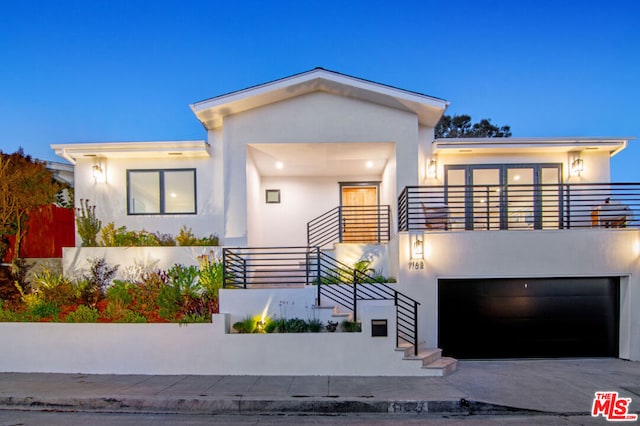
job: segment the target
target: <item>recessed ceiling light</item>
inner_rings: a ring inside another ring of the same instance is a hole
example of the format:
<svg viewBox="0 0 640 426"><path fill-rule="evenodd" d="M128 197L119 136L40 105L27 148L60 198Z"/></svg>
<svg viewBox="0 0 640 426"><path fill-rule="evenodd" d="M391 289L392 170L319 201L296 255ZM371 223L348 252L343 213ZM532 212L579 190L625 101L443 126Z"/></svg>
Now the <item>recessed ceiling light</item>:
<svg viewBox="0 0 640 426"><path fill-rule="evenodd" d="M515 181L519 181L521 177L519 176L521 175L515 175L514 178Z"/></svg>
<svg viewBox="0 0 640 426"><path fill-rule="evenodd" d="M277 163L276 161L275 167L280 170L281 168L282 170L284 166L282 162L278 161Z"/></svg>
<svg viewBox="0 0 640 426"><path fill-rule="evenodd" d="M366 167L368 168L372 168L373 166L373 162L371 161L367 161L366 163Z"/></svg>

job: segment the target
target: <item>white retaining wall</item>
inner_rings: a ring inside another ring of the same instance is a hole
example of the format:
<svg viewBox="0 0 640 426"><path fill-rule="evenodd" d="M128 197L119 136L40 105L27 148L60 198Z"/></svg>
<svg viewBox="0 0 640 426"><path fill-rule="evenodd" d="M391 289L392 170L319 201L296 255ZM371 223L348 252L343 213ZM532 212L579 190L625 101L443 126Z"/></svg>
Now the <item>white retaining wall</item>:
<svg viewBox="0 0 640 426"><path fill-rule="evenodd" d="M370 308L363 316L363 331L359 333L236 334L228 334L229 316L222 314L214 315L212 324L99 324L33 323L0 323L0 334L3 340L3 349L0 364L0 372L31 372L109 374L166 374L231 375L311 375L410 376L438 374L420 367L420 362L402 360L402 353L395 350L395 311L393 306ZM371 337L371 319L388 319L389 337Z"/></svg>

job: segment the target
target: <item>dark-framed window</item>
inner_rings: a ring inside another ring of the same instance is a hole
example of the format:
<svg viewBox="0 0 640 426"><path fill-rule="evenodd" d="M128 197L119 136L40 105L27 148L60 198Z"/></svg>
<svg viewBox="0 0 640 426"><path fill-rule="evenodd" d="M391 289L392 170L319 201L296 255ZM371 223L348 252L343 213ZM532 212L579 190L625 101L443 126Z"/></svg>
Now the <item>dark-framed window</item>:
<svg viewBox="0 0 640 426"><path fill-rule="evenodd" d="M196 187L196 169L139 169L137 170L127 170L127 215L154 215L177 214L196 214L197 210Z"/></svg>

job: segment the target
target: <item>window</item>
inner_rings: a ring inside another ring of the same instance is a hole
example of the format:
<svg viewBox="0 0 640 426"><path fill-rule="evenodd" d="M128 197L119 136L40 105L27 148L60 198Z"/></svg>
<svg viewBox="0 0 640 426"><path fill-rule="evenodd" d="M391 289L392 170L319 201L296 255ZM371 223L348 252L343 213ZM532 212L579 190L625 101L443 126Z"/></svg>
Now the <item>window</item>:
<svg viewBox="0 0 640 426"><path fill-rule="evenodd" d="M195 169L172 169L170 170L128 170L127 175L128 215L171 214L196 214L196 176Z"/></svg>

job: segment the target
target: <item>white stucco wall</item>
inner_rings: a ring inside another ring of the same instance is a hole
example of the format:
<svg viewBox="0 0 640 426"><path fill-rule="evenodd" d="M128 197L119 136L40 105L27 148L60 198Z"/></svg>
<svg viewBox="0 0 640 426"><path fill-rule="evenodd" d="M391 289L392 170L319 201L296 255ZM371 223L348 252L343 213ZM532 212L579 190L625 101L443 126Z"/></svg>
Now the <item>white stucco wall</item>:
<svg viewBox="0 0 640 426"><path fill-rule="evenodd" d="M188 265L197 265L199 256L207 255L217 259L222 258L222 247L177 247L75 247L63 248L62 268L65 276L80 277L88 272L93 259L104 258L107 264L112 267L118 265L118 270L115 278L122 279L130 279L132 274L138 274L142 272L154 271L159 269L166 270L177 264Z"/></svg>
<svg viewBox="0 0 640 426"><path fill-rule="evenodd" d="M395 350L395 310L393 306L373 306L363 314L362 333L337 332L276 334L229 334L230 319L226 314L214 315L212 324L89 324L45 323L0 323L0 334L3 338L3 355L0 359L0 372L31 372L107 374L187 374L210 375L300 375L419 376L440 375L442 371L422 369L419 361L402 360L403 353ZM385 337L371 337L371 319L388 319L389 336Z"/></svg>
<svg viewBox="0 0 640 426"><path fill-rule="evenodd" d="M247 145L266 143L286 144L291 143L364 142L390 142L396 144L396 170L398 174L395 183L395 192L407 185L418 184L417 117L411 113L322 92L315 92L285 101L226 117L223 124L222 136L224 141L226 195L225 226L226 232L225 245L246 245L248 240L248 219L250 214L247 209L248 183L246 171L247 157Z"/></svg>
<svg viewBox="0 0 640 426"><path fill-rule="evenodd" d="M111 158L101 160L106 167L106 183L95 183L91 173L93 159L79 159L75 168L75 203L78 208L81 199L89 199L91 205L96 205L96 215L104 225L113 221L116 227L126 226L128 230L144 230L155 232L169 233L176 236L183 225L189 227L198 238L214 233L222 236L224 231L220 226L223 212L219 194L220 186L215 184L219 178L218 162L211 158L187 158L173 157L169 158L128 159L120 158ZM180 168L196 168L196 180L197 214L147 215L127 215L127 169L178 169ZM76 235L76 244L80 245L81 239Z"/></svg>
<svg viewBox="0 0 640 426"><path fill-rule="evenodd" d="M437 179L425 179L425 185L444 185L444 165L483 164L521 164L544 163L561 163L563 167L563 182L568 183L606 183L610 181L610 158L608 152L602 151L581 151L580 156L584 161L584 171L578 176L570 176L571 162L574 157L574 153L560 152L506 152L502 154L492 153L484 153L482 151L464 154L445 152L439 152L437 158Z"/></svg>
<svg viewBox="0 0 640 426"><path fill-rule="evenodd" d="M640 231L633 229L583 229L577 230L535 231L431 232L424 234L425 248L425 270L409 270L409 235L404 231L391 243L398 249L400 270L399 289L421 302L419 324L420 334L428 346L437 347L437 329L438 307L437 279L449 278L576 277L600 277L621 276L620 346L620 358L640 360Z"/></svg>

